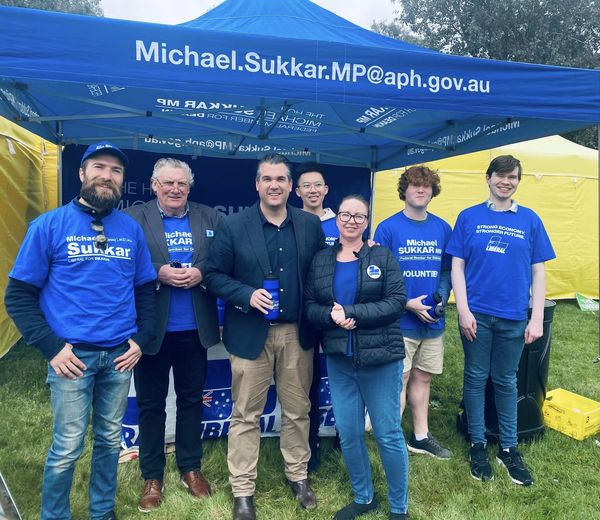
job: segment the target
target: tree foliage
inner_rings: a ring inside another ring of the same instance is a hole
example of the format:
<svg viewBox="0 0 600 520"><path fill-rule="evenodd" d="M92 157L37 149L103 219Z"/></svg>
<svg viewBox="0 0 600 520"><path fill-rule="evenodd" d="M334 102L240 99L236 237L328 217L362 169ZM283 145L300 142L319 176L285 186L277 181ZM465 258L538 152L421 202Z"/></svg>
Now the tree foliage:
<svg viewBox="0 0 600 520"><path fill-rule="evenodd" d="M77 14L96 16L104 16L103 10L100 5L101 0L0 0L0 5L15 7L20 7Z"/></svg>
<svg viewBox="0 0 600 520"><path fill-rule="evenodd" d="M454 54L506 60L591 68L600 67L600 1L592 0L478 0L390 0L399 6L397 22L422 38L426 46Z"/></svg>
<svg viewBox="0 0 600 520"><path fill-rule="evenodd" d="M374 22L371 29L391 37L405 39L403 35L412 34L418 44L452 54L504 60L588 68L600 68L600 0L390 0L398 7L396 18L391 22ZM597 148L597 136L595 127L564 136L586 146Z"/></svg>

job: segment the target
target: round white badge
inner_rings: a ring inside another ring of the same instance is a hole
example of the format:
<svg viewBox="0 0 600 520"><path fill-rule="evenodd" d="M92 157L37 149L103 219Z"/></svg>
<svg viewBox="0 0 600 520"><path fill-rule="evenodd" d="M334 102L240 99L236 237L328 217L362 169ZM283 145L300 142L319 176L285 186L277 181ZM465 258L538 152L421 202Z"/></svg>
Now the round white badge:
<svg viewBox="0 0 600 520"><path fill-rule="evenodd" d="M381 270L378 266L374 265L369 265L367 268L367 274L370 278L375 279L377 279L381 277Z"/></svg>

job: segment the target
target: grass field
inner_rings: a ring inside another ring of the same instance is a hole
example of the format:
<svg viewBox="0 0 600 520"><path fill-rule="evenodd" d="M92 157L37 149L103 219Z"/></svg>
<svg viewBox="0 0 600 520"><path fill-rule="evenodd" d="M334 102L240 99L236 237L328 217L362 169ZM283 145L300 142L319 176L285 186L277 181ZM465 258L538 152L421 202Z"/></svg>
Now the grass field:
<svg viewBox="0 0 600 520"><path fill-rule="evenodd" d="M422 455L410 455L409 510L412 519L551 520L600 520L600 435L579 442L548 428L543 439L520 448L536 479L534 486L525 488L514 485L497 463L492 463L496 477L493 482L481 483L470 478L467 445L454 426L462 391L462 351L457 333L454 309L450 309L446 342L446 364L444 374L434 378L431 397L430 426L435 435L452 449L455 457L449 461L438 461ZM20 344L0 360L0 467L25 520L33 519L39 516L41 480L45 456L51 440L51 414L48 391L44 381L46 365L41 356L32 348ZM215 520L231 518L232 500L227 479L226 440L205 442L203 471L216 493L209 500L197 501L189 496L178 480L174 457L169 455L165 486L165 502L161 508L147 515L137 512L137 502L142 483L135 461L120 466L117 511L119 519L182 520L186 519ZM324 440L322 464L311 480L319 501L318 508L311 512L303 512L295 502L284 478L277 439L263 439L255 500L260 520L331 519L334 512L353 498L340 453L332 448L330 440ZM573 302L560 302L555 314L548 389L561 387L600 401L600 364L592 364L598 355L598 315L582 313ZM89 440L77 469L72 495L73 519L87 519L87 481L89 477ZM378 496L383 504L380 512L365 516L365 520L384 519L388 517L385 478L373 439L368 437ZM406 431L410 431L409 414L404 421Z"/></svg>

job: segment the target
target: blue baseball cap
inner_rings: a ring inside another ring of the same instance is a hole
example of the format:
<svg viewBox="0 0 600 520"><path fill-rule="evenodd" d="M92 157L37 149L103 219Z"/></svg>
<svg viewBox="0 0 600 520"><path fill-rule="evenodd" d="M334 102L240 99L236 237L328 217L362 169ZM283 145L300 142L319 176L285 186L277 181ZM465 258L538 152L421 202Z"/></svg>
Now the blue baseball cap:
<svg viewBox="0 0 600 520"><path fill-rule="evenodd" d="M92 156L99 154L105 154L112 155L116 157L122 162L124 166L128 166L128 159L124 152L117 147L113 144L107 141L102 141L89 146L83 155L81 162L81 164Z"/></svg>

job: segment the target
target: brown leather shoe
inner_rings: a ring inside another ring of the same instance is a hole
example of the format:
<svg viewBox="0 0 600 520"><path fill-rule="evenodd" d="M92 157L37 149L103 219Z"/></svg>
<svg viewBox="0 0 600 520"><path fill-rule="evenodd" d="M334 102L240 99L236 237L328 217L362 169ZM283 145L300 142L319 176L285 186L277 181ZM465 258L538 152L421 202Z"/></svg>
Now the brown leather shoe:
<svg viewBox="0 0 600 520"><path fill-rule="evenodd" d="M141 512L147 513L158 507L162 503L163 495L163 485L162 481L155 479L147 479L145 482L143 491L139 501L138 509Z"/></svg>
<svg viewBox="0 0 600 520"><path fill-rule="evenodd" d="M246 496L244 497L234 497L234 501L233 520L256 520L256 515L252 496Z"/></svg>
<svg viewBox="0 0 600 520"><path fill-rule="evenodd" d="M300 481L294 482L288 481L289 484L294 492L296 497L300 504L302 508L307 509L311 509L316 508L317 504L316 497L314 493L310 488L308 484L308 478Z"/></svg>
<svg viewBox="0 0 600 520"><path fill-rule="evenodd" d="M199 470L193 470L183 473L181 476L183 484L189 491L191 495L197 498L203 498L211 496L212 493L210 485Z"/></svg>

